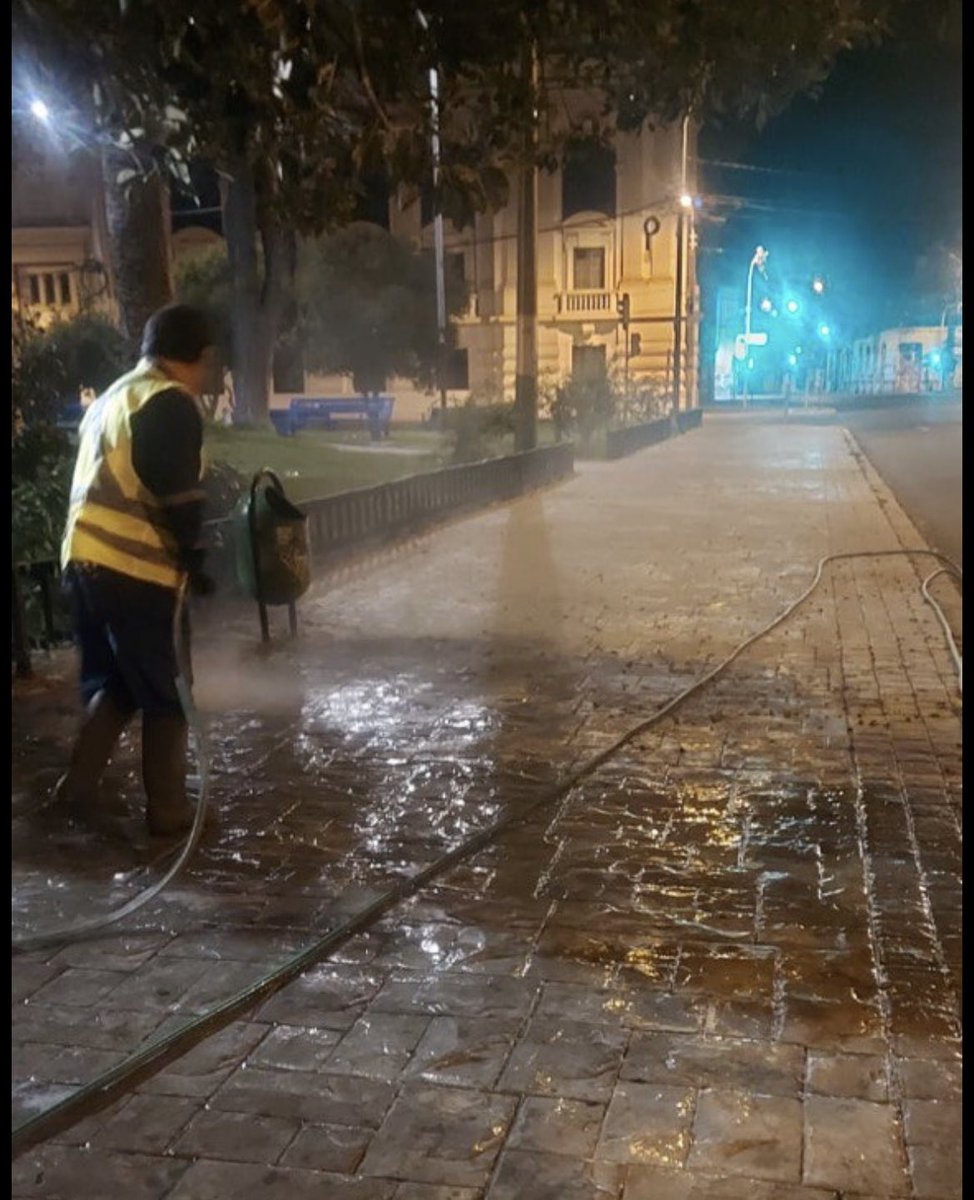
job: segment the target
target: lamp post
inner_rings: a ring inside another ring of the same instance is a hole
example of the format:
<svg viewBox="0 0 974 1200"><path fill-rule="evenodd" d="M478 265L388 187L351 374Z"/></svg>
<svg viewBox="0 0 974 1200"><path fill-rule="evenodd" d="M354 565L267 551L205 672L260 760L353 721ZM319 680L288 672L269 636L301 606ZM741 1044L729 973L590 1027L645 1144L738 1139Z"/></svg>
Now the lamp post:
<svg viewBox="0 0 974 1200"><path fill-rule="evenodd" d="M753 281L753 273L756 266L763 274L768 253L764 247L759 245L756 248L749 265L747 276L745 308L745 362L750 363L752 297ZM745 374L743 400L746 408L748 395L748 377L746 372ZM746 367L745 372L750 368Z"/></svg>
<svg viewBox="0 0 974 1200"><path fill-rule="evenodd" d="M437 379L440 398L441 418L445 418L447 403L445 374L446 360L446 334L447 328L445 286L443 217L440 204L436 201L434 215L434 249L438 338L437 357ZM429 68L429 82L431 125L431 149L434 198L440 181L440 133L439 78L437 67ZM416 15L425 33L429 33L429 23L424 13L417 8Z"/></svg>

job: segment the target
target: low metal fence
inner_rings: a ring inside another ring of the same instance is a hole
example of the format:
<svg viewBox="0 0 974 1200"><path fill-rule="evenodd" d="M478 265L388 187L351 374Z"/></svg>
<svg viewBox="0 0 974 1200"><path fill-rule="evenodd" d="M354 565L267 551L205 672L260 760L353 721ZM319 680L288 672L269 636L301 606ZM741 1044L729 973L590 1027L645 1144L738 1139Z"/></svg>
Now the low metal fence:
<svg viewBox="0 0 974 1200"><path fill-rule="evenodd" d="M606 435L606 456L610 459L617 459L668 439L674 432L683 433L700 426L702 421L702 409L695 408L678 412L675 416L675 421L668 417L609 431Z"/></svg>
<svg viewBox="0 0 974 1200"><path fill-rule="evenodd" d="M312 551L319 565L339 560L353 551L407 537L453 517L506 500L571 477L574 470L574 444L567 442L523 453L411 476L378 486L353 490L299 504L308 515ZM71 635L61 593L59 565L54 561L15 565L12 569L12 658L18 678L31 676L31 650L65 641ZM236 577L231 517L206 522L212 548L211 571L223 587L235 590Z"/></svg>
<svg viewBox="0 0 974 1200"><path fill-rule="evenodd" d="M508 500L572 476L574 469L574 445L569 441L531 451L414 475L376 486L352 490L297 504L308 516L312 555L317 566L336 563L354 552L403 539L459 515ZM234 574L232 517L207 523L214 552L212 570L222 584L230 584Z"/></svg>

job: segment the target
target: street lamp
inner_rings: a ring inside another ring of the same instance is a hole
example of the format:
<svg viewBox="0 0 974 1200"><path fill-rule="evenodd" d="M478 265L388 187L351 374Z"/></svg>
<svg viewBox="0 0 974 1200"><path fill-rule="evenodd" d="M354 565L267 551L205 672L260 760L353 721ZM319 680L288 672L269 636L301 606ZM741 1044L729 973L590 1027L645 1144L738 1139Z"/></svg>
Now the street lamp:
<svg viewBox="0 0 974 1200"><path fill-rule="evenodd" d="M434 260L436 279L436 296L438 340L437 372L440 398L441 418L445 419L447 403L445 370L446 360L447 328L445 276L444 232L441 206L437 201L434 214ZM440 152L440 120L439 75L437 68L433 66L428 71L431 123L431 150L434 196L439 185L441 173ZM430 28L426 15L417 7L416 15L423 30L428 35Z"/></svg>
<svg viewBox="0 0 974 1200"><path fill-rule="evenodd" d="M815 277L812 282L812 290L818 295L822 295L825 290L825 281L820 277Z"/></svg>
<svg viewBox="0 0 974 1200"><path fill-rule="evenodd" d="M753 273L756 266L763 274L768 253L764 247L759 245L756 248L749 265L747 277L745 312L745 341L746 353L750 346ZM747 401L747 383L745 380L744 403L746 407Z"/></svg>
<svg viewBox="0 0 974 1200"><path fill-rule="evenodd" d="M29 105L30 112L37 120L45 124L49 123L50 115L50 111L44 101L39 98L35 98Z"/></svg>

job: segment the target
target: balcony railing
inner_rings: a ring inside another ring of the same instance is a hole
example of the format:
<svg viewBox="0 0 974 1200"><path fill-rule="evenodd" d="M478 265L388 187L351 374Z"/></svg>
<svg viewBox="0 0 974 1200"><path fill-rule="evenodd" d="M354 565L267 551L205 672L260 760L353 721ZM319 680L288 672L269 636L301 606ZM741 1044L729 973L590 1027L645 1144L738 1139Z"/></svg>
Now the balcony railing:
<svg viewBox="0 0 974 1200"><path fill-rule="evenodd" d="M571 315L575 314L616 317L616 299L613 291L586 289L563 292L557 296L559 315Z"/></svg>

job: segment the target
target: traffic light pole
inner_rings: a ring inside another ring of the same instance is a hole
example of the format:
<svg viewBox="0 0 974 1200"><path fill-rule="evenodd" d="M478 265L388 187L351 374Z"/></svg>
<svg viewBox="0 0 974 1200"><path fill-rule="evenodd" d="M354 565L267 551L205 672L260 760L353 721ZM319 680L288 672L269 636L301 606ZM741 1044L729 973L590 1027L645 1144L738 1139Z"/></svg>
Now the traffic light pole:
<svg viewBox="0 0 974 1200"><path fill-rule="evenodd" d="M682 361L684 301L684 257L685 211L681 206L677 216L676 275L675 284L673 364L673 411L674 415L680 411Z"/></svg>

